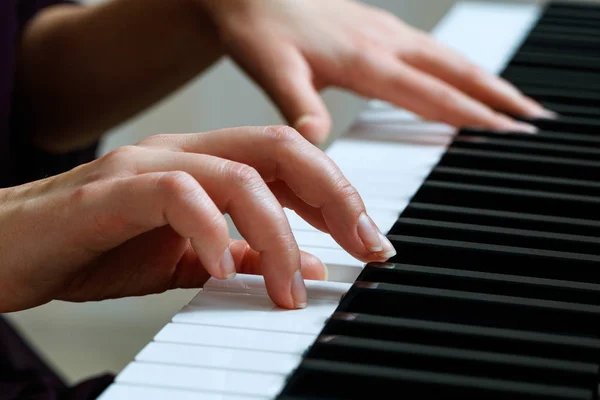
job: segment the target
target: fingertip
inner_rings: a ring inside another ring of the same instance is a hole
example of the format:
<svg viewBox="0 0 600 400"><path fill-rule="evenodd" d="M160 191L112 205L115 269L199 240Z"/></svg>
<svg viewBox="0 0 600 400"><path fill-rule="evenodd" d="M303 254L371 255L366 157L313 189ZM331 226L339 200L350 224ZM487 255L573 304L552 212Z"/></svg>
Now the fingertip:
<svg viewBox="0 0 600 400"><path fill-rule="evenodd" d="M295 271L292 279L291 288L291 292L294 303L294 308L299 309L306 308L308 300L307 292L303 276L301 270Z"/></svg>
<svg viewBox="0 0 600 400"><path fill-rule="evenodd" d="M293 126L299 133L313 144L318 145L324 142L328 137L331 127L331 123L328 118L312 115L304 115L297 119Z"/></svg>

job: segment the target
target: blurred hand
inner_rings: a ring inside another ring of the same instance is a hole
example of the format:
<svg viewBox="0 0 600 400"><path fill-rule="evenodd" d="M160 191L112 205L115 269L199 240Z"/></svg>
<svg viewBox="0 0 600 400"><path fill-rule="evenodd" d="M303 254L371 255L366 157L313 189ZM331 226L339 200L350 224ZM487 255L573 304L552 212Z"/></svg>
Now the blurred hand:
<svg viewBox="0 0 600 400"><path fill-rule="evenodd" d="M282 207L291 208L315 227L330 234L348 252L364 262L386 260L396 253L367 215L361 198L335 165L326 155L289 127L228 129L198 134L152 136L134 146L120 148L101 158L55 177L0 191L0 312L14 311L36 306L52 300L85 301L162 292L169 289L201 287L210 275L223 280L239 272L264 275L268 292L277 305L287 308L305 307L307 300L303 279L325 279L327 270L318 259L299 250ZM246 241L232 241L223 213L228 213Z"/></svg>
<svg viewBox="0 0 600 400"><path fill-rule="evenodd" d="M321 143L326 139L331 125L330 116L318 92L326 87L333 86L350 90L364 97L380 99L411 111L426 119L444 122L459 127L466 126L502 130L533 131L533 127L510 119L503 113L533 117L550 117L554 115L523 95L507 82L479 68L465 58L436 41L428 35L407 25L387 12L349 0L195 0L211 15L219 31L222 42L231 56L266 92L279 108L289 123L313 143Z"/></svg>

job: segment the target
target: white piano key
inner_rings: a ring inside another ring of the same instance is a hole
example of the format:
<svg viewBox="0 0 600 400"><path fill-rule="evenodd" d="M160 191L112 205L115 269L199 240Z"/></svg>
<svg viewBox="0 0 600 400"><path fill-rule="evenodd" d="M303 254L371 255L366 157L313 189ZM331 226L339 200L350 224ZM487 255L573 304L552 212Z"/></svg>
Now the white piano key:
<svg viewBox="0 0 600 400"><path fill-rule="evenodd" d="M404 143L387 142L364 140L355 140L343 138L333 143L326 153L337 165L353 165L357 167L366 168L388 167L389 169L381 169L379 173L383 174L393 172L394 168L405 169L407 165L422 166L429 164L433 161L437 160L444 154L445 150L444 146L413 143Z"/></svg>
<svg viewBox="0 0 600 400"><path fill-rule="evenodd" d="M406 207L410 203L410 198L404 199L392 199L380 198L373 196L367 195L362 197L364 203L369 215L373 215L375 213L386 213L386 218L376 220L372 217L373 220L382 232L386 233L396 221L399 215Z"/></svg>
<svg viewBox="0 0 600 400"><path fill-rule="evenodd" d="M253 350L233 349L204 346L186 345L166 343L152 342L143 348L136 358L137 361L185 366L215 368L233 370L249 371L273 373L286 373L292 370L301 362L302 356L298 354L290 354L271 352L264 352Z"/></svg>
<svg viewBox="0 0 600 400"><path fill-rule="evenodd" d="M372 185L380 188L395 185L401 185L410 180L410 181L414 180L422 183L430 172L434 165L425 165L421 166L408 168L406 170L398 171L387 176L381 174L374 170L360 169L352 167L346 167L342 172L348 181L354 186L362 184L372 183Z"/></svg>
<svg viewBox="0 0 600 400"><path fill-rule="evenodd" d="M369 184L369 182L355 182L353 185L362 198L367 198L372 197L401 202L409 200L417 191L421 186L424 180L424 177L415 177L414 179L408 178L404 182L393 185L377 185Z"/></svg>
<svg viewBox="0 0 600 400"><path fill-rule="evenodd" d="M173 322L178 323L196 324L245 329L298 333L317 335L322 329L327 319L335 310L338 303L326 300L311 299L305 309L285 310L277 307L269 297L264 295L254 295L242 293L210 292L203 291L178 313L173 318Z"/></svg>
<svg viewBox="0 0 600 400"><path fill-rule="evenodd" d="M393 210L381 208L377 208L377 206L392 206L396 209L401 210L408 204L408 200L404 201L398 200L391 200L377 199L367 197L363 199L366 208L369 215L378 228L384 233L388 231L391 226L395 223L400 213ZM293 210L285 209L285 212L291 227L293 231L319 231L303 219L297 214Z"/></svg>
<svg viewBox="0 0 600 400"><path fill-rule="evenodd" d="M309 253L319 258L322 262L328 266L331 265L340 265L350 267L363 267L365 263L355 258L344 250L331 249L325 248L306 246L300 246L301 250Z"/></svg>
<svg viewBox="0 0 600 400"><path fill-rule="evenodd" d="M134 361L126 367L116 379L117 383L124 383L203 391L226 393L234 395L275 396L280 392L285 383L286 375L265 373L224 370L210 368L177 366L162 364L153 364Z"/></svg>
<svg viewBox="0 0 600 400"><path fill-rule="evenodd" d="M212 278L203 286L203 291L214 291L237 292L266 295L267 293L263 276L257 275L238 274L235 278L228 280L223 280ZM347 283L311 280L305 280L305 285L307 289L307 293L308 299L317 299L333 301L339 301L341 295L350 289L351 284Z"/></svg>
<svg viewBox="0 0 600 400"><path fill-rule="evenodd" d="M394 119L393 113L386 112L378 113L373 112L369 114L362 113L359 118L351 127L345 137L349 138L391 143L403 146L410 145L428 149L432 156L426 160L433 161L446 151L458 129L448 125L432 123L400 122Z"/></svg>
<svg viewBox="0 0 600 400"><path fill-rule="evenodd" d="M152 386L147 386L131 385L123 383L118 383L112 385L102 393L98 400L195 400L269 400L270 396L258 396L232 395L219 393L200 391L194 391L170 388L163 388Z"/></svg>
<svg viewBox="0 0 600 400"><path fill-rule="evenodd" d="M315 230L311 231L294 231L294 236L299 246L321 247L323 248L342 249L342 247L333 239L331 235L322 232L320 231Z"/></svg>
<svg viewBox="0 0 600 400"><path fill-rule="evenodd" d="M496 74L503 70L528 33L530 28L539 17L542 7L534 2L530 3L486 2L481 1L477 2L463 1L456 4L433 29L432 33L439 41L456 50L472 61L492 73Z"/></svg>
<svg viewBox="0 0 600 400"><path fill-rule="evenodd" d="M233 348L300 354L314 342L315 336L310 334L290 333L260 330L251 330L223 327L190 324L168 323L153 339L158 342L163 342ZM236 318L235 312L231 312L231 318Z"/></svg>

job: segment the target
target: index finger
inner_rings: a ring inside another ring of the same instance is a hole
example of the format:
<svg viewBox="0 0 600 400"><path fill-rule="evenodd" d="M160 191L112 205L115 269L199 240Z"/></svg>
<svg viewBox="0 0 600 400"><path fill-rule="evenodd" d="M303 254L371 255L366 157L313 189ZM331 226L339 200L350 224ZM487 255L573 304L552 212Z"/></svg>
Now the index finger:
<svg viewBox="0 0 600 400"><path fill-rule="evenodd" d="M313 145L291 128L283 126L269 127L236 128L196 134L180 135L170 143L181 151L204 153L250 165L258 171L266 182L283 181L302 202L320 212L332 237L349 253L358 259L365 262L386 260L396 254L394 248L369 217L359 193L345 177L335 163L322 151Z"/></svg>

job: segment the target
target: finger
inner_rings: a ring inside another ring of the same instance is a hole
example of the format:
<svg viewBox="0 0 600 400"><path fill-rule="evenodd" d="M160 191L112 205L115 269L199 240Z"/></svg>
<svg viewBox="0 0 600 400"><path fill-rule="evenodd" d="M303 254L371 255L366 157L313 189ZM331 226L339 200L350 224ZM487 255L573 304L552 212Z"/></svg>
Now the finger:
<svg viewBox="0 0 600 400"><path fill-rule="evenodd" d="M403 52L400 57L404 61L417 69L437 77L471 96L495 109L514 115L539 118L555 118L555 113L547 110L532 99L524 95L515 87L504 79L500 78L471 62L465 57L424 34L418 33L414 37L420 44L417 51L407 53Z"/></svg>
<svg viewBox="0 0 600 400"><path fill-rule="evenodd" d="M255 43L250 37L247 42L241 43L232 49L232 56L266 92L280 110L288 122L312 143L319 144L326 140L331 128L331 118L323 101L312 81L312 72L305 58L296 48L278 42L272 43L259 42Z"/></svg>
<svg viewBox="0 0 600 400"><path fill-rule="evenodd" d="M208 155L155 150L150 150L140 155L135 162L138 170L143 173L159 171L185 171L198 181L221 211L229 214L241 234L253 249L260 252L263 271L268 291L275 303L286 308L297 308L306 306L306 291L302 278L300 253L287 219L279 203L257 171L247 165ZM201 239L191 238L192 244L202 263L211 275L218 277L223 275L216 264L210 264L206 261L214 261L212 252Z"/></svg>
<svg viewBox="0 0 600 400"><path fill-rule="evenodd" d="M191 175L180 170L163 170L110 181L109 186L105 182L88 190L95 192L93 196L84 197L82 201L86 210L84 214L91 221L83 226L90 226L94 231L91 236L97 238L91 246L91 251L102 252L109 250L145 232L168 225L183 238L189 238L194 245L194 249L209 272L214 276L222 278L229 278L235 275L235 265L229 249L229 235L227 223L223 215L204 189ZM86 204L88 198L92 199Z"/></svg>
<svg viewBox="0 0 600 400"><path fill-rule="evenodd" d="M232 160L254 167L266 182L283 181L300 200L308 206L319 210L330 234L348 252L361 261L385 261L395 254L394 248L367 215L364 204L359 194L328 156L289 127L268 127L266 128L238 128L209 132L202 134L179 135L171 139L161 137L146 141L147 145L154 146L167 144L173 149L179 148L183 152L205 153ZM252 243L252 247L258 250Z"/></svg>
<svg viewBox="0 0 600 400"><path fill-rule="evenodd" d="M232 240L230 246L236 265L238 273L257 275L263 275L262 264L260 258L260 253L252 249L247 242L239 240ZM327 268L318 258L311 254L301 251L301 268L303 279L314 280L327 280L328 274Z"/></svg>
<svg viewBox="0 0 600 400"><path fill-rule="evenodd" d="M458 127L473 127L504 131L517 131L529 133L533 133L537 130L530 125L516 121L495 111L437 78L422 72L392 57L374 57L368 55L362 58L360 68L362 74L371 78L368 85L357 82L357 88L365 95L371 97L377 97L413 112L427 119L443 122Z"/></svg>
<svg viewBox="0 0 600 400"><path fill-rule="evenodd" d="M325 233L329 233L329 231L320 209L308 205L297 196L289 187L285 182L279 180L269 184L268 186L279 201L283 207L293 210L303 219L314 227Z"/></svg>

